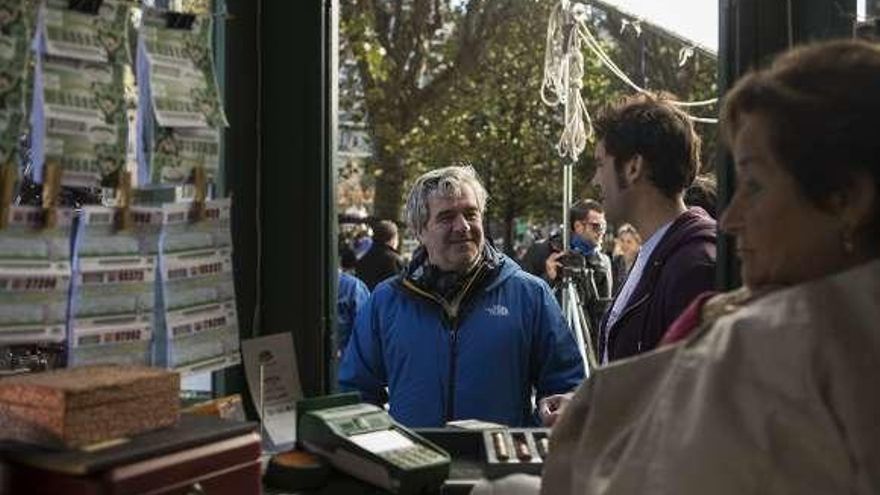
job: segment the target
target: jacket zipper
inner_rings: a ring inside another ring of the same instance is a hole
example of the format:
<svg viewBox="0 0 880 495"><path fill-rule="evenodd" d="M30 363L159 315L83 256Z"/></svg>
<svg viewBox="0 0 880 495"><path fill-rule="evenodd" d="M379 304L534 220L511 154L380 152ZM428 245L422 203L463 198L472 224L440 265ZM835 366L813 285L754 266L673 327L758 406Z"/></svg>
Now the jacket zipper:
<svg viewBox="0 0 880 495"><path fill-rule="evenodd" d="M458 328L457 321L453 321L450 333L450 373L448 381L448 397L446 403L445 422L453 421L454 417L456 374L458 335Z"/></svg>

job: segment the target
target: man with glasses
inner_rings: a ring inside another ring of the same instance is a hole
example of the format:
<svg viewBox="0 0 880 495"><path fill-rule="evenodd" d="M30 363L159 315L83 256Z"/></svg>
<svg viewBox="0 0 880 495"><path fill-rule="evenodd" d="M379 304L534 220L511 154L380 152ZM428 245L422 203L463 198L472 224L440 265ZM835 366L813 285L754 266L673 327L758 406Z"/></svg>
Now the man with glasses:
<svg viewBox="0 0 880 495"><path fill-rule="evenodd" d="M601 249L607 225L602 204L590 199L578 201L571 206L569 215L570 243L568 252L563 249L561 235L555 235L545 240L534 243L523 257L522 264L524 269L532 274L544 278L553 288L558 288L562 280L560 272L564 264L570 268L583 266L586 270L576 270L573 274L585 315L589 319L593 348L596 348L599 324L610 302L612 285L612 272L610 259Z"/></svg>

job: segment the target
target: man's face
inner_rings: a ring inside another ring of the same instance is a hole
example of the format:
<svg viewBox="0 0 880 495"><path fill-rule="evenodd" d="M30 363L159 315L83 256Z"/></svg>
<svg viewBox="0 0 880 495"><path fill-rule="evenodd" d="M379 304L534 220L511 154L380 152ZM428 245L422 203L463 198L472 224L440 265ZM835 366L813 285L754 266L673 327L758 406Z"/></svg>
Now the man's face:
<svg viewBox="0 0 880 495"><path fill-rule="evenodd" d="M604 214L593 210L589 210L586 217L582 220L574 221L574 232L594 245L599 245L604 236L607 225Z"/></svg>
<svg viewBox="0 0 880 495"><path fill-rule="evenodd" d="M614 157L606 152L603 140L597 144L594 155L597 166L593 177L591 183L601 189L603 198L603 206L608 217L614 225L627 222L625 208L626 203L625 194L626 192L620 183L620 179L615 168Z"/></svg>
<svg viewBox="0 0 880 495"><path fill-rule="evenodd" d="M445 271L465 271L473 265L481 251L483 246L482 214L478 206L474 192L470 186L464 185L461 196L453 197L430 196L428 200L429 220L419 235L420 242L425 246L430 263Z"/></svg>

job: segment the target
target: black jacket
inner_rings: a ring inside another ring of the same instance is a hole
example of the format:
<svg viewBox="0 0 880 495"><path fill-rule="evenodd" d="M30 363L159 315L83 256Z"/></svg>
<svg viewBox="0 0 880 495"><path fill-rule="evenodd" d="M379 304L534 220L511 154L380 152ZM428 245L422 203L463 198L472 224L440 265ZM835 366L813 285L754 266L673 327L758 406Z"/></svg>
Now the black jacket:
<svg viewBox="0 0 880 495"><path fill-rule="evenodd" d="M599 325L611 302L612 276L611 262L608 256L603 253L597 248L590 256L585 257L586 265L592 277L592 282L581 278L576 279L579 296L581 300L585 315L588 319L594 348L596 348ZM545 262L552 252L558 251L557 246L562 246L561 236L557 235L543 240L535 242L523 256L520 262L524 270L534 275L542 278L549 283L558 297L560 296L558 288L561 277L557 276L555 280L547 279L545 271Z"/></svg>
<svg viewBox="0 0 880 495"><path fill-rule="evenodd" d="M355 266L355 273L368 287L372 291L376 285L384 280L401 272L404 266L404 262L401 256L393 249L385 243L378 243L374 242L372 246L362 258L358 260Z"/></svg>

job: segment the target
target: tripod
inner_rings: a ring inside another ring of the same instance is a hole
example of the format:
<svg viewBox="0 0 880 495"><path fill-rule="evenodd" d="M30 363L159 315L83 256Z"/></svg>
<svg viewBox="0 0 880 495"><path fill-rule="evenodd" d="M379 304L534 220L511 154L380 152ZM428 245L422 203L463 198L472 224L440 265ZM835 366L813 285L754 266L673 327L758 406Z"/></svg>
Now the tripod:
<svg viewBox="0 0 880 495"><path fill-rule="evenodd" d="M597 366L596 355L592 344L590 324L584 313L577 285L577 277L585 277L582 281L594 296L598 294L592 271L583 263L578 267L562 261L561 282L558 288L563 314L569 329L573 334L583 361L586 376L589 377ZM567 249L570 244L570 234L568 226L572 197L573 177L573 162L564 164L563 171L563 217L565 226L562 230L563 236L563 249Z"/></svg>
<svg viewBox="0 0 880 495"><path fill-rule="evenodd" d="M597 293L592 270L584 268L576 268L563 266L561 272L561 282L558 288L564 317L569 329L575 338L583 363L586 376L590 376L593 370L597 367L596 354L593 348L591 335L592 331L589 321L585 314L578 288L579 282L586 285L593 295ZM583 277L582 281L577 279Z"/></svg>

